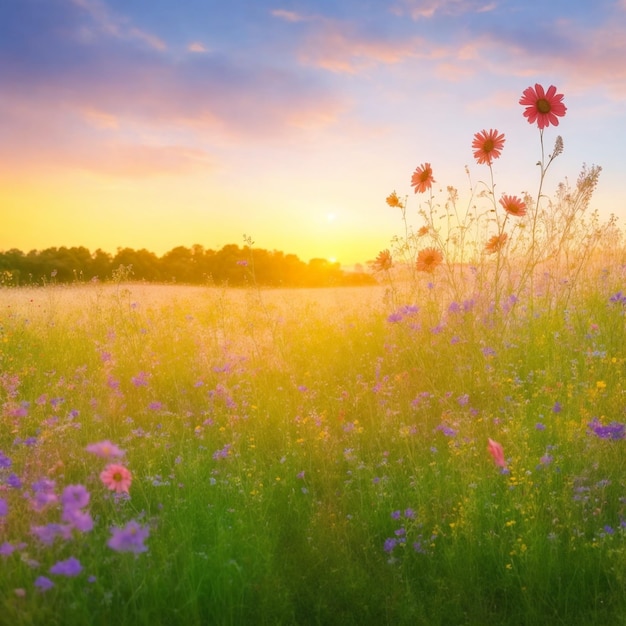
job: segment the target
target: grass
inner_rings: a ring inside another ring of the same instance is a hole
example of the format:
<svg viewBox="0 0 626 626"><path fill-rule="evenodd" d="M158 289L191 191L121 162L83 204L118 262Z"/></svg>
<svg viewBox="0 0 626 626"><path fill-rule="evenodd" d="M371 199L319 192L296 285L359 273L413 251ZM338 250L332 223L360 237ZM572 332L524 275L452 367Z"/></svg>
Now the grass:
<svg viewBox="0 0 626 626"><path fill-rule="evenodd" d="M123 284L2 290L0 318L0 450L11 463L0 469L0 494L8 509L0 521L0 622L15 625L293 624L556 625L626 624L626 483L624 441L595 434L589 423L623 423L626 349L623 304L609 300L624 284L617 266L589 275L560 307L556 286L534 297L532 311L523 298L505 300L496 311L479 293L455 303L442 282L420 283L407 301L381 287L319 290L244 290ZM32 527L61 522L62 508L57 501L36 512L34 482L51 479L57 497L67 485L85 485L94 529L46 544L32 534ZM108 439L126 451L122 461L134 475L128 498L108 491L98 477L107 461L85 451L87 445ZM112 529L133 520L150 530L145 553L119 552L107 546ZM51 575L49 567L72 556L83 568L77 576ZM498 469L487 452L488 437L503 444L507 470ZM45 592L34 585L44 575L55 584Z"/></svg>

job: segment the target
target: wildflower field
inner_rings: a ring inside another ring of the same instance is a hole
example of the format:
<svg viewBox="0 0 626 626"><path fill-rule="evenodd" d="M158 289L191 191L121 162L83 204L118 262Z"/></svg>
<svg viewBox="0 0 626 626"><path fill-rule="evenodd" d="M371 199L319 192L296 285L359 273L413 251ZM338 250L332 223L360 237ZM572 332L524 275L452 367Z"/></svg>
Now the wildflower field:
<svg viewBox="0 0 626 626"><path fill-rule="evenodd" d="M575 186L560 185L552 201L542 193L546 169L563 148L562 139L544 159L543 131L565 113L560 94L537 87L524 91L525 116L539 126L542 152L539 191L536 198L494 194L492 163L504 148L504 135L494 130L475 134L477 164L488 167L492 182L461 211L452 187L442 201L432 193L433 169L425 162L412 176L416 193L431 195L412 213L407 199L391 193L384 209L399 209L405 232L372 262L379 286L301 290L206 287L155 285L118 281L0 289L0 623L10 625L357 625L626 625L626 327L626 254L616 223L586 214L600 168L584 168Z"/></svg>

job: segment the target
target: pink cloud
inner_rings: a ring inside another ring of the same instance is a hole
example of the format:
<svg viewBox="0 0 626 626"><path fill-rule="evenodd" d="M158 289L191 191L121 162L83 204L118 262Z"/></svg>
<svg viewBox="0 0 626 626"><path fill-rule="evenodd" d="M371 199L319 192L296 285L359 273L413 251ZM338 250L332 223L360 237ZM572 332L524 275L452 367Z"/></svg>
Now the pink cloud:
<svg viewBox="0 0 626 626"><path fill-rule="evenodd" d="M333 22L326 21L321 28L315 30L306 40L299 53L299 58L302 63L326 69L333 72L356 74L362 70L378 65L390 65L417 58L440 58L446 56L447 52L442 46L431 43L420 37L388 40L355 34L345 25Z"/></svg>

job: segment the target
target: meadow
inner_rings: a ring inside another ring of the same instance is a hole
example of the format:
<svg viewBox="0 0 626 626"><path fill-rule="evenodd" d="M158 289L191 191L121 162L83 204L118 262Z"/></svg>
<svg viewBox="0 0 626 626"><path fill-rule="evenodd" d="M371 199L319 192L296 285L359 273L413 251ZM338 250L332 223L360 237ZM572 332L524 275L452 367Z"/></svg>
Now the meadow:
<svg viewBox="0 0 626 626"><path fill-rule="evenodd" d="M497 310L481 296L455 301L443 281L429 275L401 306L388 287L294 290L228 289L120 283L2 289L0 320L0 495L0 623L16 625L130 624L626 624L626 486L624 434L626 336L624 327L623 264L595 269L562 309L552 288L539 292L531 308L511 297ZM100 475L110 463L123 465L133 476L129 488L114 491ZM489 438L502 446L505 463L498 465L487 450Z"/></svg>
<svg viewBox="0 0 626 626"><path fill-rule="evenodd" d="M464 206L456 189L436 190L430 162L417 167L410 182L420 199L414 212L395 191L386 198L387 208L400 212L403 233L370 264L377 286L307 289L264 288L258 283L252 239L246 239L246 259L232 259L246 274L247 287L151 285L132 281L132 268L119 266L108 281L55 283L56 271L37 286L15 287L13 267L5 267L0 293L0 623L13 626L295 625L554 626L626 625L626 328L626 247L613 215L604 223L589 205L602 168L584 165L575 184L560 183L550 200L545 193L547 169L564 148L559 135L550 154L544 151L544 131L567 113L562 94L538 84L523 91L524 117L539 128L541 155L537 196L497 195L492 166L506 140L495 128L476 133L471 147L489 182L470 183L470 199Z"/></svg>

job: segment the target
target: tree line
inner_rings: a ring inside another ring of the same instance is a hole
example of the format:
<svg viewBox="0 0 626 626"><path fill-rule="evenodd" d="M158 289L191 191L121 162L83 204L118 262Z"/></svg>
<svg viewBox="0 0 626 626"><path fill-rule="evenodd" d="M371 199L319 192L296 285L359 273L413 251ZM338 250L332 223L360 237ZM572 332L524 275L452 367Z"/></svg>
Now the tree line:
<svg viewBox="0 0 626 626"><path fill-rule="evenodd" d="M132 280L154 282L240 286L254 284L266 286L303 287L344 286L374 284L376 279L359 267L349 272L341 269L340 264L316 257L306 263L293 254L230 244L216 251L197 244L189 248L182 246L175 247L160 257L145 249L118 248L115 256L98 248L94 253L84 247L52 247L39 251L35 250L25 253L17 249L0 251L0 284L17 286L24 285L39 285L51 282L63 283L116 280Z"/></svg>

